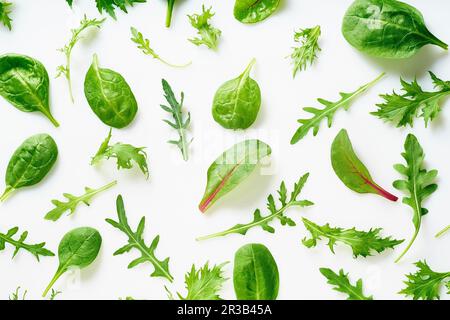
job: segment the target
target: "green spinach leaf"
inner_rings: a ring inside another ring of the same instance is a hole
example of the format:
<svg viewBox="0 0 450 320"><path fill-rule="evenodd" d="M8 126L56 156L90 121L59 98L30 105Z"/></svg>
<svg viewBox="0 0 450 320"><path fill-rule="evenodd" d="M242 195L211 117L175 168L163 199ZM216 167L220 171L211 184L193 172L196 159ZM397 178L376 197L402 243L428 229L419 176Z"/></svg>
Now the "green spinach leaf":
<svg viewBox="0 0 450 320"><path fill-rule="evenodd" d="M59 126L58 122L53 118L49 108L49 79L48 74L43 64L32 58L24 55L12 54L0 55L0 95L2 96L16 108L24 112L33 112L38 111L44 114L52 123L55 127Z"/></svg>
<svg viewBox="0 0 450 320"><path fill-rule="evenodd" d="M360 278L356 283L356 285L352 285L347 274L341 269L338 274L332 270L328 268L319 268L322 275L328 279L328 284L332 285L334 290L348 295L347 300L373 300L373 297L371 296L368 297L364 295L363 290L363 283Z"/></svg>
<svg viewBox="0 0 450 320"><path fill-rule="evenodd" d="M233 275L234 289L238 300L276 300L279 288L279 274L276 262L268 248L261 244L247 244L242 247L236 252L235 257Z"/></svg>
<svg viewBox="0 0 450 320"><path fill-rule="evenodd" d="M219 199L231 191L251 174L256 168L261 161L263 159L271 154L271 148L266 144L259 140L246 140L236 144L227 150L212 163L207 172L207 183L204 195L199 205L200 212L204 212L214 204Z"/></svg>
<svg viewBox="0 0 450 320"><path fill-rule="evenodd" d="M20 188L34 185L40 182L47 174L51 169L56 161L58 154L58 149L56 144L52 137L47 134L37 134L25 140L16 150L9 161L5 177L6 188L3 194L0 198L0 201L5 201L11 194L11 193Z"/></svg>
<svg viewBox="0 0 450 320"><path fill-rule="evenodd" d="M428 44L436 45L446 50L449 46L437 38L427 29L422 14L415 8L405 3L395 0L355 0L346 13L343 21L342 32L346 40L355 48L370 55L385 58L407 58L413 56L419 49Z"/></svg>
<svg viewBox="0 0 450 320"><path fill-rule="evenodd" d="M236 0L234 8L234 17L239 21L246 24L255 23L259 22L265 19L274 13L279 6L280 0Z"/></svg>
<svg viewBox="0 0 450 320"><path fill-rule="evenodd" d="M98 117L101 121L109 126L116 128L123 128L129 125L133 120L138 110L138 105L131 89L123 77L118 73L109 69L103 69L99 67L97 55L94 55L92 63L85 77L84 88L85 95L92 110Z"/></svg>
<svg viewBox="0 0 450 320"><path fill-rule="evenodd" d="M87 267L95 261L101 247L102 241L100 233L95 229L88 227L79 227L65 234L60 243L58 249L59 265L54 276L45 290L42 296L45 297L56 281L67 271L71 268L77 268L82 269Z"/></svg>
<svg viewBox="0 0 450 320"><path fill-rule="evenodd" d="M39 262L40 256L54 256L54 253L49 250L45 248L45 242L40 243L36 244L30 244L24 243L28 236L28 232L24 231L17 240L12 237L16 235L19 230L18 226L8 230L6 234L0 232L0 251L5 249L7 243L15 247L15 249L12 258L14 258L18 252L22 249L27 251L34 255Z"/></svg>
<svg viewBox="0 0 450 320"><path fill-rule="evenodd" d="M242 74L236 78L226 82L218 89L214 97L212 111L213 117L215 121L225 128L230 129L246 129L252 125L256 119L260 109L261 103L261 92L258 83L250 77L250 71L257 60L253 59Z"/></svg>

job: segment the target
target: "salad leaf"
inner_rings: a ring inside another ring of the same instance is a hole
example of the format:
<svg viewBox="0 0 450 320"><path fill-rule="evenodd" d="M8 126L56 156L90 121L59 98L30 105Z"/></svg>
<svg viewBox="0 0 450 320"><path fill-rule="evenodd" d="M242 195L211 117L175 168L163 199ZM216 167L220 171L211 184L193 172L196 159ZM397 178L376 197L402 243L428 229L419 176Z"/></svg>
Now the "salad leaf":
<svg viewBox="0 0 450 320"><path fill-rule="evenodd" d="M11 9L12 3L5 1L0 1L0 22L6 27L10 30L12 29L11 23L12 19L9 16L13 10Z"/></svg>
<svg viewBox="0 0 450 320"><path fill-rule="evenodd" d="M239 21L246 24L255 23L259 22L267 18L275 12L279 5L280 0L236 0L234 8L234 17Z"/></svg>
<svg viewBox="0 0 450 320"><path fill-rule="evenodd" d="M347 300L373 300L373 297L371 296L368 297L364 295L363 290L363 283L361 279L358 280L355 285L351 284L348 276L342 268L337 275L332 269L326 268L320 268L320 273L328 279L328 284L332 285L334 290L348 295Z"/></svg>
<svg viewBox="0 0 450 320"><path fill-rule="evenodd" d="M397 94L395 91L391 94L385 94L380 96L386 101L377 105L379 110L371 113L384 121L393 123L398 127L405 127L409 125L413 127L415 117L420 117L424 119L426 126L438 116L442 108L441 103L444 98L450 95L450 81L444 81L440 79L433 73L429 72L436 90L431 92L423 90L416 79L410 83L400 79L404 94Z"/></svg>
<svg viewBox="0 0 450 320"><path fill-rule="evenodd" d="M413 218L413 222L415 229L413 236L406 248L396 261L397 263L406 254L414 242L419 232L421 225L422 217L428 213L427 209L423 208L423 201L436 191L438 187L433 181L434 181L439 171L435 170L427 171L424 167L424 161L425 155L422 148L417 139L414 135L409 134L406 139L404 147L405 151L402 155L406 162L406 166L401 164L394 165L394 168L401 174L405 176L405 180L396 180L393 185L396 189L407 192L408 196L403 198L403 203L411 207L414 213Z"/></svg>
<svg viewBox="0 0 450 320"><path fill-rule="evenodd" d="M282 225L295 226L296 224L294 221L285 215L285 211L289 208L294 207L306 207L314 204L308 200L299 200L298 198L309 176L309 172L301 177L294 185L293 190L288 199L288 192L283 180L278 191L280 206L278 209L275 203L274 197L271 193L267 199L267 208L270 212L267 216L262 216L260 210L256 209L254 213L254 220L246 224L238 224L224 231L210 235L197 238L197 240L204 240L223 236L234 233L244 235L252 228L257 227L261 227L265 232L274 233L275 229L268 224L272 221L278 219Z"/></svg>
<svg viewBox="0 0 450 320"><path fill-rule="evenodd" d="M197 46L204 45L211 49L217 49L218 41L220 37L222 32L218 29L213 27L208 21L216 14L211 12L212 8L206 9L203 4L201 14L188 15L189 20L192 26L197 29L198 37L190 39L188 40Z"/></svg>
<svg viewBox="0 0 450 320"><path fill-rule="evenodd" d="M334 253L334 247L339 242L351 246L354 258L360 256L364 257L371 256L373 252L381 253L387 249L392 249L404 241L392 239L391 237L383 238L379 235L381 228L371 229L368 231L359 231L354 228L350 229L334 228L327 224L323 226L320 226L305 218L302 218L305 228L312 234L310 239L305 238L301 241L306 247L311 248L316 246L318 241L324 238L328 239L328 245L331 251Z"/></svg>
<svg viewBox="0 0 450 320"><path fill-rule="evenodd" d="M383 73L372 81L364 85L352 93L340 93L341 98L338 102L333 102L319 98L318 102L325 106L324 110L310 107L303 108L303 110L313 115L313 117L309 119L299 119L300 126L291 139L291 144L295 144L307 135L310 130L313 130L313 135L316 136L319 131L321 121L327 118L328 127L331 127L333 118L336 111L342 108L347 111L350 107L351 103L356 97L360 95L378 82L385 74Z"/></svg>
<svg viewBox="0 0 450 320"><path fill-rule="evenodd" d="M446 227L442 230L436 234L436 238L439 238L440 237L450 230L450 225Z"/></svg>
<svg viewBox="0 0 450 320"><path fill-rule="evenodd" d="M18 226L8 230L7 233L0 233L0 251L5 249L7 243L15 247L15 250L12 257L13 259L21 249L27 251L35 256L39 262L40 256L54 256L54 253L43 247L47 244L44 242L36 244L30 244L24 243L28 236L28 231L23 232L17 240L13 239L13 236L16 235L19 230Z"/></svg>
<svg viewBox="0 0 450 320"><path fill-rule="evenodd" d="M301 71L306 70L308 64L312 65L314 61L317 57L317 53L322 50L319 46L318 41L321 34L321 28L318 24L316 27L310 28L302 29L294 33L294 41L300 44L300 46L294 47L291 55L290 55L293 67L293 77L295 78L296 74Z"/></svg>

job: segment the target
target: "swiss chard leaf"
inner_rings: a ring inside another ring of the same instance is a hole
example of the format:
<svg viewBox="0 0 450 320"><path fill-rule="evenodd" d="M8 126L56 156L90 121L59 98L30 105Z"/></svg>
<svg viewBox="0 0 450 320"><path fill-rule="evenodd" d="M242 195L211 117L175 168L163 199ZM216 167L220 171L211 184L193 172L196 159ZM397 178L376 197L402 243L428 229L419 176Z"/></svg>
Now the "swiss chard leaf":
<svg viewBox="0 0 450 320"><path fill-rule="evenodd" d="M275 204L274 195L269 195L267 199L267 208L270 213L263 217L259 209L255 210L253 221L246 224L238 224L224 231L216 233L211 235L200 237L196 240L204 240L227 235L230 234L238 234L245 235L249 229L260 227L265 231L273 234L276 230L268 224L272 221L278 219L282 225L295 226L296 224L294 221L285 215L286 210L291 207L305 207L313 205L312 201L298 199L299 196L310 174L304 174L295 184L292 192L288 198L288 192L283 180L278 191L280 205L279 207Z"/></svg>
<svg viewBox="0 0 450 320"><path fill-rule="evenodd" d="M54 256L54 253L45 248L45 242L40 243L36 244L30 244L24 243L28 236L28 232L26 231L21 234L18 239L13 239L19 230L18 226L10 229L5 233L0 233L0 251L5 249L7 243L15 247L15 249L12 258L14 258L21 249L27 251L35 256L39 262L40 256Z"/></svg>
<svg viewBox="0 0 450 320"><path fill-rule="evenodd" d="M319 131L321 122L326 119L329 127L331 127L333 118L336 111L342 108L345 110L349 109L353 100L378 82L384 75L384 73L371 82L364 85L352 93L340 93L341 98L339 101L333 102L319 98L317 101L326 107L321 109L310 107L303 108L303 110L313 115L313 117L309 119L299 119L300 126L291 139L291 144L295 144L307 135L310 130L313 130L313 135L316 136Z"/></svg>
<svg viewBox="0 0 450 320"><path fill-rule="evenodd" d="M10 15L12 11L11 9L12 3L5 1L0 1L0 22L6 27L10 30L12 29L11 22L12 20L9 15Z"/></svg>
<svg viewBox="0 0 450 320"><path fill-rule="evenodd" d="M405 180L396 180L393 184L396 189L407 192L408 196L403 198L403 203L409 206L413 209L413 222L415 229L413 236L406 248L396 261L397 262L406 254L414 242L419 232L421 225L422 217L428 213L427 209L423 208L423 201L436 191L438 187L437 184L433 183L439 171L435 170L427 171L424 167L424 161L425 155L422 148L417 139L414 135L409 134L406 139L404 147L405 151L402 155L406 162L406 166L401 164L394 165L394 168L401 174L405 176Z"/></svg>
<svg viewBox="0 0 450 320"><path fill-rule="evenodd" d="M445 282L447 286L450 290L450 272L444 273L440 273L433 271L425 261L419 261L415 263L418 269L415 273L407 274L407 280L403 282L406 284L406 288L405 288L399 292L407 296L411 296L415 300L432 300L440 298L440 289Z"/></svg>
<svg viewBox="0 0 450 320"><path fill-rule="evenodd" d="M412 128L416 117L420 117L424 119L426 126L438 116L442 108L441 103L444 98L450 95L450 81L444 81L440 79L433 73L429 72L436 90L431 92L423 90L416 79L410 83L401 79L402 90L405 92L399 95L395 91L391 94L380 95L386 101L377 105L379 110L371 113L387 122L391 122L398 127L405 127L409 124Z"/></svg>
<svg viewBox="0 0 450 320"><path fill-rule="evenodd" d="M342 129L333 141L331 149L331 160L334 171L341 181L350 189L359 193L371 193L379 195L391 201L396 201L399 199L382 188L374 182L368 170L355 153L352 145L346 130Z"/></svg>
<svg viewBox="0 0 450 320"><path fill-rule="evenodd" d="M316 246L318 241L324 238L328 239L328 245L333 254L335 245L340 242L351 247L354 257L362 256L363 257L372 256L373 252L381 253L387 249L392 249L404 241L392 239L391 237L383 238L379 235L381 228L371 229L368 231L359 231L354 228L350 229L334 228L327 224L323 226L320 226L305 218L302 218L305 228L312 234L310 239L305 238L301 241L306 247L311 248Z"/></svg>
<svg viewBox="0 0 450 320"><path fill-rule="evenodd" d="M114 252L114 256L126 253L133 249L137 249L140 252L141 256L133 260L127 267L130 269L142 263L149 262L153 265L154 269L153 273L150 275L153 277L162 277L167 279L172 282L173 278L169 271L169 257L161 261L154 255L159 242L159 235L154 238L150 246L147 246L144 240L143 235L145 224L145 217L142 217L135 232L129 226L125 210L122 195L119 195L116 202L118 218L118 222L111 219L106 219L106 221L114 227L123 232L128 238L128 243Z"/></svg>
<svg viewBox="0 0 450 320"><path fill-rule="evenodd" d="M215 14L211 12L212 8L206 9L203 4L201 14L188 15L189 20L192 26L197 29L197 32L199 36L188 40L197 46L204 45L213 50L217 48L218 41L222 33L219 29L212 27L209 21Z"/></svg>
<svg viewBox="0 0 450 320"><path fill-rule="evenodd" d="M317 57L317 53L321 50L318 43L319 38L321 34L321 30L320 26L316 26L311 28L302 29L294 33L294 41L300 44L300 46L294 47L291 55L290 56L292 62L293 68L293 77L295 77L297 73L306 69L308 65L312 65L314 61Z"/></svg>
<svg viewBox="0 0 450 320"><path fill-rule="evenodd" d="M373 297L371 296L368 297L364 295L363 290L363 283L361 279L358 280L355 285L351 284L347 274L342 269L337 273L330 269L326 268L320 268L320 273L328 279L328 284L332 285L334 290L344 293L348 296L347 300L373 300Z"/></svg>

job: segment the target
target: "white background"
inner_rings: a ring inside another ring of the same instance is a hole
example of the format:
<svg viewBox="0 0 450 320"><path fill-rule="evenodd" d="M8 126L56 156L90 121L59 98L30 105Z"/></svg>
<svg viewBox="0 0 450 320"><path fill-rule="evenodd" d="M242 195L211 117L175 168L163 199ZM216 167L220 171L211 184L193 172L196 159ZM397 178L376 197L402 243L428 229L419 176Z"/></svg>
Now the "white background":
<svg viewBox="0 0 450 320"><path fill-rule="evenodd" d="M70 39L70 29L77 26L84 13L90 18L99 16L93 1L75 0L73 11L63 0L15 0L13 10L13 32L1 27L1 53L13 52L29 55L44 63L51 77L51 110L62 126L56 129L39 113L23 114L1 98L0 105L0 167L3 175L10 157L19 144L30 135L46 131L57 140L60 153L56 166L40 185L18 191L0 207L0 231L5 232L13 225L29 231L29 242L47 241L47 247L56 252L61 237L74 227L87 226L98 228L103 238L101 253L93 265L83 270L76 284L63 275L54 288L63 291L59 299L116 299L127 296L143 299L167 299L163 285L184 294L184 274L194 264L230 262L224 271L231 280L234 253L242 245L254 242L265 244L274 255L281 273L279 299L343 299L344 295L333 291L319 271L319 267L343 268L350 273L352 281L363 278L366 294L373 294L375 299L399 299L405 274L415 270L414 262L424 258L437 271L449 271L450 234L438 240L433 235L450 222L448 199L450 188L449 114L445 108L439 118L426 130L422 120L418 120L414 129L397 129L369 114L380 101L379 94L398 89L400 75L410 81L415 75L427 90L433 88L426 71L431 70L445 80L450 79L450 56L438 47L426 47L411 60L389 61L370 58L354 50L342 37L339 24L351 0L285 1L272 17L256 25L243 25L235 20L232 13L234 1L203 1L207 5L212 5L217 14L211 22L224 32L217 53L186 41L196 33L185 15L201 11L202 1L181 1L175 8L172 29L164 28L166 1L155 0L130 8L128 14L117 11L117 22L108 17L100 32L92 32L74 48L72 62L75 104L70 103L65 78L54 79L56 67L64 62L64 56L58 50ZM424 205L431 211L423 220L422 230L411 250L398 265L393 262L404 246L367 259L353 259L349 247L338 246L334 256L323 241L315 248L307 249L300 242L307 234L300 221L302 215L318 223L366 230L372 227L383 227L385 235L391 235L398 239L409 239L413 232L412 210L400 202L392 203L378 196L357 194L346 188L332 171L329 157L331 141L341 128L347 129L357 152L379 184L401 196L390 184L400 177L391 166L403 161L400 155L407 132L415 132L425 150L427 167L439 169L439 189ZM89 165L90 159L109 130L90 110L83 93L84 76L91 62L93 53L98 53L100 66L119 71L129 83L139 104L139 112L134 122L126 129L113 131L113 140L147 147L151 178L147 181L137 169L117 172L113 160L106 161L96 168ZM254 175L205 214L200 213L197 206L203 194L208 166L223 150L247 137L257 137L273 145L274 175L262 176ZM262 109L252 129L244 132L227 131L214 122L211 115L211 101L216 90L223 82L239 75L254 56L258 61L251 75L260 83L263 99ZM289 187L305 172L312 173L302 196L317 203L306 210L290 209L289 216L300 223L296 228L284 227L275 222L276 233L272 235L258 229L250 230L246 236L234 235L197 243L195 237L226 229L235 224L251 221L254 208L265 209L265 199L284 179ZM127 242L126 236L105 223L104 218L116 218L115 196L123 194L130 223L134 229L143 214L147 219L145 236L148 242L157 234L162 237L156 255L161 258L170 257L170 269L176 280L172 285L162 278L151 278L152 266L146 263L127 271L127 264L138 255L136 251L113 258L112 253ZM27 251L21 251L14 260L10 259L13 249L9 246L0 253L0 298L5 299L18 286L28 289L28 298L38 299L57 268L58 258L42 258L40 264ZM297 126L296 119L307 116L300 107L319 106L315 98L338 99L338 91L352 91L384 71L389 75L354 103L349 111L337 111L332 128L322 127L317 137L309 135L293 147L288 143ZM183 163L178 149L165 142L177 134L160 120L168 116L158 105L164 101L160 82L163 77L171 83L178 95L182 89L186 95L186 107L192 114L192 135L194 139L189 162ZM293 31L298 28L311 27L318 24L322 26L321 51L316 63L293 79L289 60L284 58L291 52ZM81 194L84 186L97 187L118 179L118 186L96 197L89 208L81 204L72 217L63 216L57 223L42 218L52 207L50 199L62 199L62 192ZM450 2L443 0L422 1L409 0L422 12L431 31L445 42L450 42L449 14ZM186 69L172 69L141 53L130 40L130 25L142 31L162 57L175 63L194 62ZM228 280L221 294L224 299L235 299L232 282Z"/></svg>

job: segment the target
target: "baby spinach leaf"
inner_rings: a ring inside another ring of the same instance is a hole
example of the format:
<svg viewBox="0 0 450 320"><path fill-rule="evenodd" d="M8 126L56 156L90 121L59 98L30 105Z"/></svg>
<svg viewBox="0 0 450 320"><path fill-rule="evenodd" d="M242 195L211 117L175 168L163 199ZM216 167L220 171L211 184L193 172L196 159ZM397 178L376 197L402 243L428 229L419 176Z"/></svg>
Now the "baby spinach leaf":
<svg viewBox="0 0 450 320"><path fill-rule="evenodd" d="M166 19L166 20L165 24L168 29L171 25L172 18L173 14L173 11L176 0L166 0L167 2Z"/></svg>
<svg viewBox="0 0 450 320"><path fill-rule="evenodd" d="M346 13L343 21L342 32L346 40L355 48L370 55L385 58L407 58L413 56L419 49L428 44L436 45L446 50L449 46L437 38L427 29L422 14L415 8L405 3L395 0L355 0Z"/></svg>
<svg viewBox="0 0 450 320"><path fill-rule="evenodd" d="M242 74L236 78L226 82L218 89L214 97L212 111L213 117L215 121L225 128L230 129L246 129L252 125L256 119L260 109L261 103L261 93L258 83L250 77L250 71L257 60L253 59Z"/></svg>
<svg viewBox="0 0 450 320"><path fill-rule="evenodd" d="M399 198L386 191L374 182L368 170L365 166L359 159L355 153L352 145L346 130L342 129L334 140L331 149L331 160L334 171L341 181L350 189L359 193L371 193L379 195L391 201L397 201Z"/></svg>
<svg viewBox="0 0 450 320"><path fill-rule="evenodd" d="M321 50L318 43L319 38L321 34L321 26L317 26L310 28L302 29L294 33L294 41L302 45L293 48L293 52L290 56L292 62L293 68L293 77L295 77L297 73L306 69L308 65L312 65L314 61L317 57L317 53Z"/></svg>
<svg viewBox="0 0 450 320"><path fill-rule="evenodd" d="M411 134L409 134L406 139L404 147L405 151L402 155L406 162L406 165L398 164L393 167L401 174L405 176L405 180L398 180L393 183L393 186L397 189L408 193L408 197L403 197L403 203L411 207L414 213L413 218L413 222L415 229L413 236L406 248L396 261L397 262L406 254L414 242L420 230L422 219L422 217L428 213L428 210L422 207L422 202L438 189L437 184L433 183L438 174L438 170L427 171L424 167L424 162L425 154L419 142L415 136Z"/></svg>
<svg viewBox="0 0 450 320"><path fill-rule="evenodd" d="M250 228L259 227L270 233L274 233L275 229L268 224L272 221L278 219L282 225L295 226L296 224L294 221L285 215L286 210L292 207L306 207L314 204L308 200L299 200L298 198L310 174L308 173L304 175L294 185L293 191L288 199L288 192L283 180L278 191L280 206L278 209L273 196L271 193L267 199L267 208L271 214L262 217L260 210L256 209L254 213L254 220L246 224L238 224L224 231L210 235L197 238L198 241L224 236L230 234L238 234L245 235Z"/></svg>
<svg viewBox="0 0 450 320"><path fill-rule="evenodd" d="M280 0L236 0L234 8L234 17L239 21L247 24L252 23L256 23L265 19L275 12L278 7Z"/></svg>
<svg viewBox="0 0 450 320"><path fill-rule="evenodd" d="M19 230L18 226L8 230L6 234L0 232L0 251L4 250L6 243L8 243L16 248L13 254L12 258L14 258L18 252L22 249L27 251L34 255L39 262L40 256L54 256L54 253L43 247L47 244L44 242L36 244L30 244L24 243L28 236L28 231L23 232L17 240L13 239L13 236L16 235Z"/></svg>
<svg viewBox="0 0 450 320"><path fill-rule="evenodd" d="M56 281L67 271L71 268L75 268L82 269L87 267L95 261L101 247L102 241L100 233L95 229L88 227L81 227L72 230L65 234L60 243L58 248L59 266L54 276L45 290L42 296L45 297Z"/></svg>
<svg viewBox="0 0 450 320"><path fill-rule="evenodd" d="M233 275L234 289L238 300L276 300L279 288L279 274L276 262L268 248L261 244L247 244L242 247L236 252L235 257Z"/></svg>
<svg viewBox="0 0 450 320"><path fill-rule="evenodd" d="M436 272L432 270L426 261L419 261L415 263L418 269L416 273L412 273L407 275L407 281L403 281L407 286L398 293L413 297L414 300L431 300L440 299L440 289L445 282L450 290L450 272L442 273Z"/></svg>
<svg viewBox="0 0 450 320"><path fill-rule="evenodd" d="M211 12L212 8L206 9L203 4L201 14L188 15L189 20L192 26L197 29L197 32L200 37L189 39L189 41L198 46L204 45L213 50L217 48L218 41L222 33L219 29L212 27L209 21L215 14Z"/></svg>
<svg viewBox="0 0 450 320"><path fill-rule="evenodd" d="M416 117L420 117L424 119L426 126L438 116L442 109L440 104L445 97L450 96L450 81L444 81L440 79L433 73L429 72L436 90L431 92L424 91L416 79L409 83L401 79L403 94L397 94L395 91L391 94L385 94L380 96L385 100L382 104L378 104L378 111L370 113L387 122L392 122L398 127L405 127L409 124L412 128Z"/></svg>
<svg viewBox="0 0 450 320"><path fill-rule="evenodd" d="M102 159L116 158L117 162L117 169L131 169L133 166L133 161L137 164L142 172L148 180L149 174L147 159L147 155L143 147L135 147L129 144L125 144L118 142L112 145L108 145L112 136L112 130L110 129L109 133L106 139L103 141L94 157L93 157L91 161L91 165L95 165L99 163Z"/></svg>
<svg viewBox="0 0 450 320"><path fill-rule="evenodd" d="M245 140L235 145L227 150L212 163L207 172L207 183L204 195L199 205L200 212L204 212L214 204L219 199L234 189L240 183L244 180L254 171L261 160L271 154L271 148L266 144L259 140Z"/></svg>
<svg viewBox="0 0 450 320"><path fill-rule="evenodd" d="M50 201L55 205L55 208L50 211L45 215L45 219L55 221L59 219L65 211L70 211L69 215L73 214L80 203L85 203L86 205L90 205L90 201L95 195L108 189L116 185L118 181L114 181L102 187L97 189L93 189L85 186L85 194L79 196L75 196L68 193L64 193L63 196L69 201L63 202L58 200L54 200Z"/></svg>
<svg viewBox="0 0 450 320"><path fill-rule="evenodd" d="M6 188L3 194L0 198L0 201L5 201L11 194L11 193L20 188L34 185L40 182L52 168L58 156L58 149L56 144L52 137L47 134L37 134L26 139L16 150L9 161L5 177Z"/></svg>
<svg viewBox="0 0 450 320"><path fill-rule="evenodd" d="M24 112L33 112L38 111L44 114L52 123L55 127L59 126L58 122L53 118L49 108L49 79L48 74L43 64L32 58L24 55L12 54L0 55L0 95L2 96L16 108Z"/></svg>
<svg viewBox="0 0 450 320"><path fill-rule="evenodd" d="M363 290L363 283L361 279L357 280L356 285L351 284L347 274L341 269L338 274L332 270L328 268L319 268L322 275L328 279L328 284L332 285L334 290L348 295L347 300L373 300L373 296L368 297L364 295Z"/></svg>
<svg viewBox="0 0 450 320"><path fill-rule="evenodd" d="M11 24L12 19L8 16L10 15L12 11L11 9L12 3L5 1L0 1L0 22L6 27L10 30L12 29Z"/></svg>
<svg viewBox="0 0 450 320"><path fill-rule="evenodd" d="M98 117L101 121L109 126L116 128L123 128L129 125L133 120L138 110L138 105L129 85L121 75L113 70L100 68L98 64L98 56L94 55L92 63L85 77L84 88L85 95L92 110Z"/></svg>
<svg viewBox="0 0 450 320"><path fill-rule="evenodd" d="M145 226L145 217L142 217L135 232L134 233L128 223L122 196L120 195L116 199L117 212L119 220L118 222L111 219L106 219L106 222L123 232L129 239L127 244L114 252L114 256L123 254L128 252L134 248L141 252L141 256L132 261L127 267L130 269L142 263L149 262L154 266L154 272L150 275L153 277L162 277L167 279L172 283L173 278L169 270L169 257L161 261L154 255L159 242L159 235L154 238L150 246L147 246L143 238L143 234Z"/></svg>
<svg viewBox="0 0 450 320"><path fill-rule="evenodd" d="M312 234L310 239L305 238L301 241L306 247L311 248L316 246L318 241L322 239L322 237L328 239L328 245L333 254L336 243L340 242L349 246L352 248L354 258L361 256L363 257L372 256L372 252L380 253L388 249L392 249L404 241L405 240L396 240L389 237L385 238L381 238L379 234L382 230L381 228L371 229L368 231L359 231L354 228L350 229L334 228L327 224L323 226L320 226L305 218L302 218L305 228Z"/></svg>
<svg viewBox="0 0 450 320"><path fill-rule="evenodd" d="M319 109L311 107L306 107L302 109L314 116L309 119L299 119L300 126L291 139L291 144L295 144L306 136L310 130L313 130L313 135L316 136L319 131L321 121L326 119L329 127L331 127L333 118L336 111L342 108L347 111L350 107L353 100L378 82L385 74L383 73L371 82L364 85L352 93L340 93L341 98L339 101L335 102L330 101L319 98L318 102L326 107L323 109Z"/></svg>

